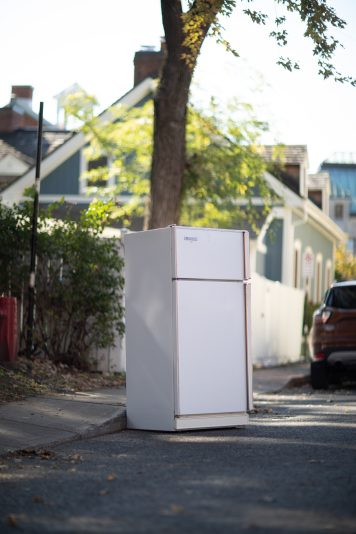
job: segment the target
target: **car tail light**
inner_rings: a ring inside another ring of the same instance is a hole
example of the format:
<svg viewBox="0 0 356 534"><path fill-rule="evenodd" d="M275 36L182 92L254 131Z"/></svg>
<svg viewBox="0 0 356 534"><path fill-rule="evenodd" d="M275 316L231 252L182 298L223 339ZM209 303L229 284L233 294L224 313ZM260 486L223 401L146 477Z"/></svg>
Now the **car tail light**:
<svg viewBox="0 0 356 534"><path fill-rule="evenodd" d="M330 318L332 316L332 312L329 310L323 310L321 318L323 323L325 324Z"/></svg>
<svg viewBox="0 0 356 534"><path fill-rule="evenodd" d="M325 353L321 351L318 352L313 355L313 359L317 361L320 361L325 359L326 357Z"/></svg>

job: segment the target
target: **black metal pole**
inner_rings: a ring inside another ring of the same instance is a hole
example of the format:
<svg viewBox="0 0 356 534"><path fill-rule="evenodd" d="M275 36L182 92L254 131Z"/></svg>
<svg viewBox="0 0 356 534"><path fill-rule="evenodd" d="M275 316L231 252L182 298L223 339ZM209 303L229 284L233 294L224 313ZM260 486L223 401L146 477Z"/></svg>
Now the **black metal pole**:
<svg viewBox="0 0 356 534"><path fill-rule="evenodd" d="M43 102L40 102L37 142L36 172L35 177L35 186L33 207L31 241L30 258L30 270L28 290L28 308L27 327L26 350L27 357L30 357L33 352L33 333L34 323L35 301L36 268L37 236L37 229L39 205L40 173L42 149L43 110Z"/></svg>

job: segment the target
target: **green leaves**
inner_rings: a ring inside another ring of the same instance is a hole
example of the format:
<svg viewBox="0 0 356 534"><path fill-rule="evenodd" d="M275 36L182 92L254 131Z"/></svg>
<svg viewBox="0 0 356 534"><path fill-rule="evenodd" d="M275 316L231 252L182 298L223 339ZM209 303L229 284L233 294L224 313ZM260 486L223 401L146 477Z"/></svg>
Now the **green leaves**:
<svg viewBox="0 0 356 534"><path fill-rule="evenodd" d="M266 129L266 125L255 118L250 106L235 102L231 103L227 110L221 109L213 100L210 110L203 112L193 108L189 110L187 129L187 159L181 215L181 223L205 226L235 227L247 223L253 226L256 212L252 200L256 196L261 197L263 208L267 214L272 196L264 182L265 163L259 149L259 138Z"/></svg>
<svg viewBox="0 0 356 534"><path fill-rule="evenodd" d="M101 235L110 214L111 206L96 200L77 222L71 220L57 221L49 217L50 212L41 212L38 222L38 244L36 290L36 316L34 341L38 348L47 354L52 360L83 367L87 364L87 357L92 347L109 347L114 341L116 332L122 334L124 330L122 294L124 281L122 275L123 261L118 250L120 245L117 240L103 239ZM28 284L31 213L32 204L28 202L10 209L0 205L0 223L2 230L0 234L0 294L10 292L21 301L25 313L27 309L26 298L26 289Z"/></svg>
<svg viewBox="0 0 356 534"><path fill-rule="evenodd" d="M304 36L312 41L313 53L317 60L318 72L324 79L331 78L340 83L349 83L355 87L356 81L352 76L344 75L337 70L332 61L336 49L343 45L329 31L334 28L342 29L346 26L346 22L336 14L335 9L327 4L326 0L274 0L274 4L279 4L279 9L284 9L285 13L279 13L274 18L275 28L270 31L269 36L276 40L278 46L283 47L288 45L288 14L297 14L304 28ZM223 37L224 29L220 21L220 16L230 16L236 6L236 2L224 0L217 14L216 9L218 2L205 2L204 16L207 22L209 19L208 15L214 15L210 22L210 34L229 51L238 56L238 54L230 42ZM269 13L247 7L241 10L255 24L267 26L269 19ZM290 71L301 68L298 60L293 60L288 57L279 57L276 63ZM197 55L194 51L194 46L190 44L196 32L196 25L191 23L185 27L186 41L191 48L193 57ZM190 21L194 11L199 6L199 2L192 2L190 11L184 15L184 20ZM241 4L253 5L254 0L241 0Z"/></svg>
<svg viewBox="0 0 356 534"><path fill-rule="evenodd" d="M226 109L221 109L213 99L208 110L199 110L191 106L188 111L186 131L186 158L183 193L181 200L181 223L186 224L232 227L247 221L250 225L254 226L255 210L251 198L257 194L262 197L263 211L267 213L272 196L264 184L263 175L266 166L259 150L260 135L268 128L266 124L257 120L250 105L232 101ZM94 175L100 180L106 180L107 184L96 187L94 179L91 183L90 192L112 199L110 205L105 204L106 215L119 219L122 225L130 226L133 217L144 217L149 200L150 184L149 180L152 148L153 116L152 101L141 107L128 110L120 109L117 121L112 124L100 124L100 120L90 126L91 139L86 152L89 158L98 158L104 153L108 154L110 163L108 167L100 167L85 174L88 180ZM89 126L83 125L86 132ZM108 146L112 147L108 152Z"/></svg>

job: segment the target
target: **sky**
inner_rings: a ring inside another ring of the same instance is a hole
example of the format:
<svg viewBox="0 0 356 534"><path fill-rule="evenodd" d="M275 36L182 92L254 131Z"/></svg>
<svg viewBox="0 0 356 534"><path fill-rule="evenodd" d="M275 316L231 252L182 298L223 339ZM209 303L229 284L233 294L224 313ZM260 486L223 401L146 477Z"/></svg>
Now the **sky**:
<svg viewBox="0 0 356 534"><path fill-rule="evenodd" d="M159 0L0 0L0 48L2 52L0 94L0 107L9 103L12 85L32 85L34 89L33 107L37 112L40 100L44 102L44 116L52 122L56 121L56 95L75 83L98 98L101 108L107 107L130 89L133 84L133 60L135 52L143 46L159 46L163 32ZM309 156L309 172L316 172L321 162L335 152L355 152L356 88L329 80L323 80L317 73L317 66L310 43L303 36L303 26L294 16L289 19L289 43L286 49L280 49L268 35L272 28L255 26L241 11L248 3L239 1L231 18L222 20L226 37L239 54L238 59L227 52L210 37L204 44L194 76L192 99L203 106L212 96L225 104L233 98L252 104L258 119L269 123L269 133L264 136L263 143L307 144ZM328 0L338 15L347 22L346 29L331 32L344 46L335 54L334 65L344 74L356 77L356 2L352 0ZM256 9L267 9L271 19L284 14L281 6L272 0L256 0L247 6ZM301 70L290 73L275 64L280 54L300 61Z"/></svg>

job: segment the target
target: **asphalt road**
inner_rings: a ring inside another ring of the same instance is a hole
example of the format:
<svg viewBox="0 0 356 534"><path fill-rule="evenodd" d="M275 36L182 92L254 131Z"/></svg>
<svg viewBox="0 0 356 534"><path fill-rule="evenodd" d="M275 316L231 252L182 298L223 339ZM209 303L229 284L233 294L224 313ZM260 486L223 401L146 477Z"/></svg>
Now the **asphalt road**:
<svg viewBox="0 0 356 534"><path fill-rule="evenodd" d="M176 434L129 431L64 445L56 448L3 458L0 462L0 530L3 534L9 532L72 532L101 533L112 532L223 533L227 532L280 533L356 533L356 388L324 393L312 393L308 386L278 394L257 394L255 401L257 412L251 418L251 423L247 428L193 432Z"/></svg>

